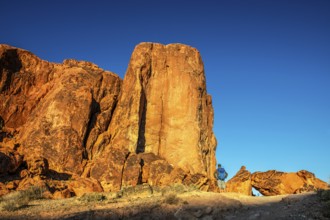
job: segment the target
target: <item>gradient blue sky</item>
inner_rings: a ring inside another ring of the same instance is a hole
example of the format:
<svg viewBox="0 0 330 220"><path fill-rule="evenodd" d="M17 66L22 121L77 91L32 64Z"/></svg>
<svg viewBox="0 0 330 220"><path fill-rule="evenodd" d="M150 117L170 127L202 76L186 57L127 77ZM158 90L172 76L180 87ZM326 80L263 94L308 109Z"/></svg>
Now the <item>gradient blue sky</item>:
<svg viewBox="0 0 330 220"><path fill-rule="evenodd" d="M61 62L67 58L92 61L104 69L110 70L123 77L131 54L135 45L141 42L180 43L191 45L200 51L205 65L208 93L212 94L215 113L214 130L218 141L217 160L224 165L231 178L243 164L251 171L265 171L271 169L294 172L304 169L314 172L316 176L326 181L330 180L330 0L266 0L184 1L180 0L152 1L82 1L65 0L49 1L0 0L0 21L1 27L0 42L29 50L46 61Z"/></svg>

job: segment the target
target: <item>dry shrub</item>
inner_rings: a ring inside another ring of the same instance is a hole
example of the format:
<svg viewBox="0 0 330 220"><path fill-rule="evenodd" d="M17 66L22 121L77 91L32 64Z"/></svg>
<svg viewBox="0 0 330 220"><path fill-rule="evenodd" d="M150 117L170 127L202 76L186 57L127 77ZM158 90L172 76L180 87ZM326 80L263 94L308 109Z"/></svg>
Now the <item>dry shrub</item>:
<svg viewBox="0 0 330 220"><path fill-rule="evenodd" d="M166 186L159 189L155 189L154 191L156 191L160 190L160 191L162 195L162 196L166 196L168 194L173 193L177 194L181 194L192 191L195 191L191 189L191 187L180 184L174 184L172 185Z"/></svg>
<svg viewBox="0 0 330 220"><path fill-rule="evenodd" d="M9 211L14 211L19 209L28 205L30 201L31 201L43 198L43 193L45 190L44 188L35 186L33 186L28 189L23 191L19 191L8 194L2 197L0 201L0 205L4 210Z"/></svg>
<svg viewBox="0 0 330 220"><path fill-rule="evenodd" d="M164 202L167 204L172 204L170 205L178 204L180 200L175 193L170 193L166 195L164 199Z"/></svg>
<svg viewBox="0 0 330 220"><path fill-rule="evenodd" d="M95 202L102 201L106 200L106 197L101 193L86 193L78 199L79 201L88 202Z"/></svg>

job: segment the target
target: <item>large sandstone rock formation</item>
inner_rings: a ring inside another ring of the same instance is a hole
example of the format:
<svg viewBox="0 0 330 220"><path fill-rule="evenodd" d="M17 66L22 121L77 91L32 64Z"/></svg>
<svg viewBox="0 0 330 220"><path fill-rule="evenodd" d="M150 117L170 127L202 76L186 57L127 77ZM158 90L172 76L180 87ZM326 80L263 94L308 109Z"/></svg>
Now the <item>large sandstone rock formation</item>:
<svg viewBox="0 0 330 220"><path fill-rule="evenodd" d="M121 175L120 171L124 161L131 155L142 153L151 153L168 162L173 168L177 167L190 174L202 174L212 179L215 168L215 153L216 141L212 131L213 121L213 110L210 96L206 92L205 76L202 62L199 53L196 49L179 44L166 45L147 43L142 43L136 47L132 55L122 87L118 103L109 127L107 131L99 137L95 149L106 149L95 154L95 163L91 169L91 176L101 178L103 182L110 182L105 179L112 179L111 175L104 173L100 176L99 169L104 170L109 164L117 160L119 173L112 176ZM104 139L110 140L107 143Z"/></svg>
<svg viewBox="0 0 330 220"><path fill-rule="evenodd" d="M47 62L24 50L5 45L0 45L0 162L0 179L2 191L20 189L32 184L47 184L50 179L70 181L64 186L57 184L52 193L64 196L77 193L72 188L81 188L78 183L92 183L87 185L97 190L115 191L127 186L145 183L153 185L167 185L175 182L195 185L204 190L211 190L214 185L215 153L216 141L212 130L213 122L213 112L211 98L206 91L204 70L200 55L196 49L180 44L165 45L149 43L142 43L135 48L125 77L123 82L115 73L102 70L94 64L84 61L66 60L61 64ZM11 187L3 186L5 182L14 182ZM71 181L72 176L79 180Z"/></svg>
<svg viewBox="0 0 330 220"><path fill-rule="evenodd" d="M62 64L54 64L42 60L27 51L1 45L1 75L0 98L1 102L0 113L5 125L5 129L14 135L19 145L24 146L18 150L24 156L27 163L37 157L43 157L47 159L51 168L59 172L69 171L80 174L83 170L84 161L87 157L88 146L87 139L97 135L105 130L110 122L111 116L120 88L121 81L118 76L110 72L104 71L93 64L86 62L79 62L72 60L67 60Z"/></svg>

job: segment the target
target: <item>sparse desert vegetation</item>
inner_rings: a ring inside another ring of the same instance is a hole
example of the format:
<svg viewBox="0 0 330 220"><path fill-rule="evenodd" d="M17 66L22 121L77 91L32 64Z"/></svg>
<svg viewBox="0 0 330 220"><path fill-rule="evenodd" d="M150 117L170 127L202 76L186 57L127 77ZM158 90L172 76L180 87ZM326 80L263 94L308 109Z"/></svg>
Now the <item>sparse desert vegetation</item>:
<svg viewBox="0 0 330 220"><path fill-rule="evenodd" d="M87 202L96 202L103 201L107 199L107 197L102 193L92 192L94 193L87 193L77 199L80 201Z"/></svg>
<svg viewBox="0 0 330 220"><path fill-rule="evenodd" d="M164 202L167 204L172 204L170 205L178 204L180 200L175 193L170 193L166 195L164 199Z"/></svg>
<svg viewBox="0 0 330 220"><path fill-rule="evenodd" d="M2 219L19 219L23 218L34 219L288 219L329 219L330 190L323 190L295 195L288 195L261 197L246 196L235 193L216 193L199 191L187 186L174 185L161 188L152 188L146 185L140 185L135 187L127 187L120 192L98 193L86 193L80 197L76 197L65 199L42 199L42 188L31 188L25 191L20 191L1 197L1 208L0 215Z"/></svg>
<svg viewBox="0 0 330 220"><path fill-rule="evenodd" d="M13 192L4 196L0 198L0 208L7 211L14 211L27 206L31 201L44 198L43 197L43 193L45 190L44 188L36 186L32 186L26 190Z"/></svg>

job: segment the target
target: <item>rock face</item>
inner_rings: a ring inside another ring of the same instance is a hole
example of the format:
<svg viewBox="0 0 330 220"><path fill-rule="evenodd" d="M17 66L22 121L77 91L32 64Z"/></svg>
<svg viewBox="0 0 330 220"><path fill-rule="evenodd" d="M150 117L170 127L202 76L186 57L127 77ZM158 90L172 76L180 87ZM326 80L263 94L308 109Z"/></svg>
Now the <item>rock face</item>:
<svg viewBox="0 0 330 220"><path fill-rule="evenodd" d="M91 128L98 128L100 133L106 129L109 123L115 100L119 93L121 81L117 75L102 70L95 65L90 63L71 60L66 60L62 65L49 63L38 58L29 52L1 45L1 92L0 99L3 104L0 109L0 113L4 121L5 127L8 131L19 132L17 139L19 143L24 146L20 151L28 163L36 157L43 157L47 159L51 168L60 172L68 171L80 174L83 170L83 160L87 158L88 145L87 140L90 134L99 135Z"/></svg>
<svg viewBox="0 0 330 220"><path fill-rule="evenodd" d="M0 173L0 183L14 181L19 189L35 183L48 184L49 178L69 181L65 186L59 184L53 188L53 193L60 197L80 193L76 189L89 190L78 184L87 185L91 189L114 191L126 186L147 183L151 185L167 185L175 182L195 185L205 190L210 190L214 187L215 155L216 141L212 130L213 124L213 111L211 98L206 91L205 78L202 60L197 50L188 46L177 44L165 45L150 43L142 43L135 48L125 77L123 82L115 73L103 70L94 64L84 61L66 60L61 64L47 62L24 50L5 45L0 45ZM68 176L75 176L79 181L70 181ZM8 189L2 183L3 193Z"/></svg>
<svg viewBox="0 0 330 220"><path fill-rule="evenodd" d="M226 184L226 191L229 192L234 192L242 194L251 196L252 194L251 175L251 174L248 170L247 171L245 166L242 166L240 170L238 171L234 177L229 180Z"/></svg>
<svg viewBox="0 0 330 220"><path fill-rule="evenodd" d="M205 79L203 65L199 53L196 49L180 44L165 45L148 43L142 43L136 47L132 55L122 87L119 99L108 130L98 140L95 149L105 149L95 159L95 164L91 169L91 176L99 177L106 182L113 177L104 172L100 177L98 170L103 170L112 162L118 160L118 170L122 170L123 162L131 155L142 153L150 153L167 161L173 168L177 167L190 174L201 174L211 179L215 170L215 153L216 141L212 131L213 121L213 110L210 96L206 92ZM120 172L112 176L121 175ZM119 154L113 153L120 150ZM109 142L103 141L108 138Z"/></svg>
<svg viewBox="0 0 330 220"><path fill-rule="evenodd" d="M327 183L326 183L317 178L316 178L314 174L305 170L300 171L295 173L289 173L279 172L275 170L271 170L266 172L256 172L252 174L252 186L258 190L262 194L267 196L289 194L294 194L304 192L313 191L319 189L328 189Z"/></svg>

